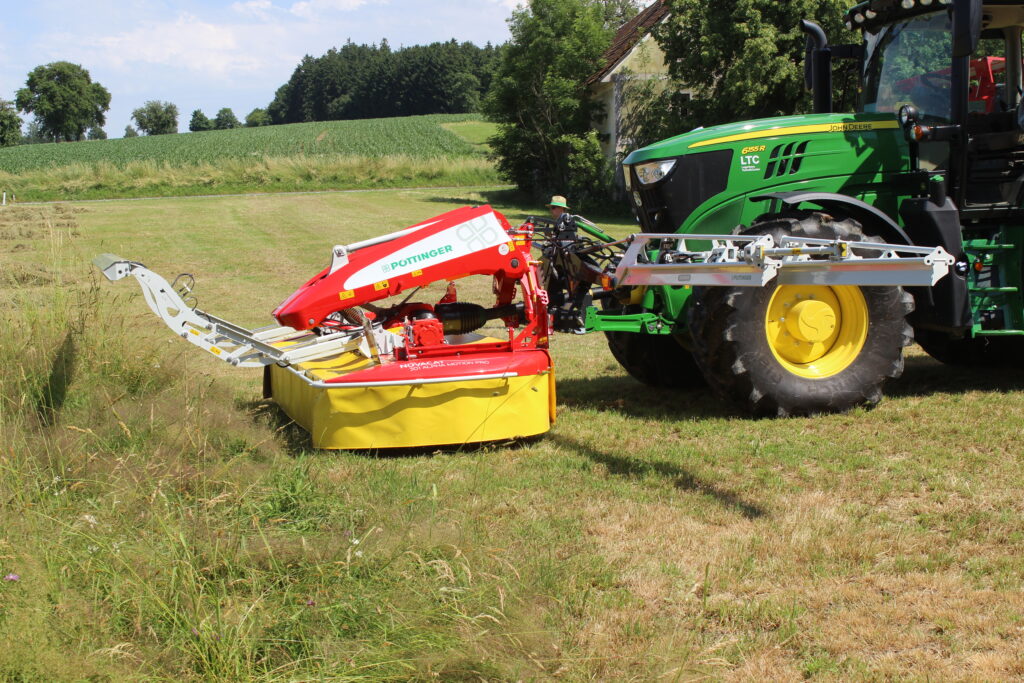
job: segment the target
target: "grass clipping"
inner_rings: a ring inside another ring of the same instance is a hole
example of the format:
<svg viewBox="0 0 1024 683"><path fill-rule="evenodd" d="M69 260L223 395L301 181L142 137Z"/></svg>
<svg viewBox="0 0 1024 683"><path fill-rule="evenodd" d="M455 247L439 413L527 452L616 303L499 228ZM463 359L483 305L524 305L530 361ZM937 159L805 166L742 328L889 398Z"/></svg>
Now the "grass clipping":
<svg viewBox="0 0 1024 683"><path fill-rule="evenodd" d="M376 157L296 154L288 156L222 159L215 162L177 165L149 160L128 162L122 165L109 162L77 163L59 167L33 170L18 174L0 172L0 186L23 201L211 194L254 191L299 191L424 186L454 186L497 183L499 179L492 163L483 157L422 159L400 155Z"/></svg>

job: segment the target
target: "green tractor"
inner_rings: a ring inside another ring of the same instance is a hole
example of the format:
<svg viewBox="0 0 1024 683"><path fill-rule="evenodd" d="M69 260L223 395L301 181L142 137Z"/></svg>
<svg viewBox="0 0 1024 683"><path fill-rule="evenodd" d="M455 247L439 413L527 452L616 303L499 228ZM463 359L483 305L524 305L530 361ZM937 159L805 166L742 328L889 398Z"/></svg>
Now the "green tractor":
<svg viewBox="0 0 1024 683"><path fill-rule="evenodd" d="M789 236L943 248L955 261L946 276L931 285L905 287L770 283L763 287L662 285L623 287L585 311L586 329L606 332L612 353L631 375L648 384L684 386L702 382L759 415L796 415L839 411L879 402L884 382L903 373L903 349L915 340L930 354L945 363L994 364L1018 361L1024 335L1024 302L1021 295L1024 230L1024 116L1021 49L1024 3L970 0L870 0L848 10L848 26L862 30L863 44L830 46L818 25L802 22L808 36L807 75L813 94L815 114L748 121L699 129L635 150L624 161L626 188L644 233ZM831 70L833 58L860 60L862 79L861 101L855 113L832 113Z"/></svg>

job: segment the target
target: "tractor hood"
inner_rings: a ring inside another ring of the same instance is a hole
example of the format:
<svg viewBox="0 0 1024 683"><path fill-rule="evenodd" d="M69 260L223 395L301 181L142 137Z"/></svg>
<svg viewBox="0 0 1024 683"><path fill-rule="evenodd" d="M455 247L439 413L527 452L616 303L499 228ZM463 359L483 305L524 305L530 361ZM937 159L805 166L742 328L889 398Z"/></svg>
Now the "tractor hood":
<svg viewBox="0 0 1024 683"><path fill-rule="evenodd" d="M700 128L636 150L627 156L622 164L630 165L648 161L676 157L699 152L746 146L752 147L765 141L790 136L799 136L805 139L808 135L841 133L852 139L877 131L899 129L899 124L895 114L834 114L816 114L769 118Z"/></svg>

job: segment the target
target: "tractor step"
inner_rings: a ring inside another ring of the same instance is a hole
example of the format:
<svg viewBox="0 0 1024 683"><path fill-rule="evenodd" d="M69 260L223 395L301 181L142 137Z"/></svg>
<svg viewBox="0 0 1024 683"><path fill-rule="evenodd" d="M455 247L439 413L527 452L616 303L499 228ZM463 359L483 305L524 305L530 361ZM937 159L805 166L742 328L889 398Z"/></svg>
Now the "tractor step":
<svg viewBox="0 0 1024 683"><path fill-rule="evenodd" d="M630 236L627 249L615 271L616 285L645 285L678 286L682 285L759 287L777 279L777 283L790 285L931 286L947 273L954 262L953 257L940 247L921 247L883 243L821 239L783 236L777 246L771 235L718 235L641 233ZM687 249L687 241L712 242L712 249L703 251Z"/></svg>

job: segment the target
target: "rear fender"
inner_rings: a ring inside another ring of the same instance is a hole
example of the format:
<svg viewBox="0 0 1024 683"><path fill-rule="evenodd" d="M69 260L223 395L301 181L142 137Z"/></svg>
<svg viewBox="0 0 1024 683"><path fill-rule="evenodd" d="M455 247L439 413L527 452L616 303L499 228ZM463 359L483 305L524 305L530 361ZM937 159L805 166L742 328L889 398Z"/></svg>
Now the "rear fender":
<svg viewBox="0 0 1024 683"><path fill-rule="evenodd" d="M768 201L778 202L787 208L794 209L805 203L815 205L826 211L844 215L858 221L864 228L865 234L878 237L887 243L913 245L912 241L903 229L885 213L870 204L850 196L832 193L791 191L761 194L750 198L751 202Z"/></svg>

